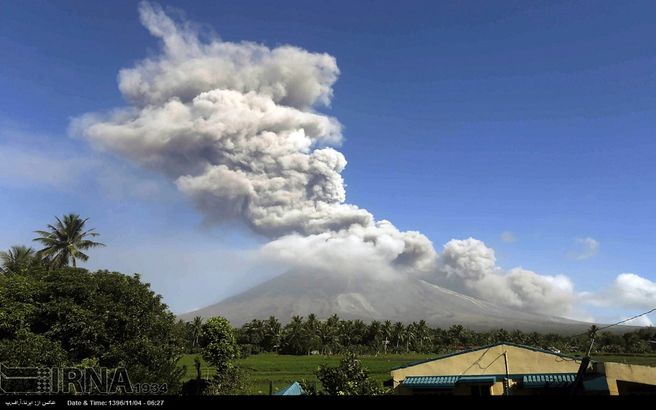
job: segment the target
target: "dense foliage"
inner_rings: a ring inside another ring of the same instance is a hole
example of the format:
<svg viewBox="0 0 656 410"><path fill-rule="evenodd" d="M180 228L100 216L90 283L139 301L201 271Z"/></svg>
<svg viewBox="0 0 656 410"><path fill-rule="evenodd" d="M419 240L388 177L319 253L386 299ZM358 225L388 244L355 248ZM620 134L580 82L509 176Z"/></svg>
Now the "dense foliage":
<svg viewBox="0 0 656 410"><path fill-rule="evenodd" d="M501 329L476 332L459 325L454 325L446 329L430 327L425 321L414 322L409 324L373 321L368 323L358 320L341 320L335 315L321 321L314 315L309 315L306 319L295 315L284 327L274 316L264 321L255 319L241 326L237 331L237 339L243 354L256 354L260 352L275 352L283 354L304 355L315 353L326 354L339 354L347 352L362 354L395 353L442 353L499 342L509 342L565 352L586 352L590 343L589 333L584 332L577 335L544 334ZM656 328L649 327L622 334L603 331L596 334L593 353L656 353ZM186 331L189 346L192 335L189 324Z"/></svg>
<svg viewBox="0 0 656 410"><path fill-rule="evenodd" d="M176 330L174 317L156 294L136 275L130 276L108 271L89 272L83 269L64 267L57 269L34 268L26 272L0 275L0 361L9 366L98 366L110 368L126 367L132 383L167 383L170 389L176 390L180 373L176 363L181 352L181 335Z"/></svg>
<svg viewBox="0 0 656 410"><path fill-rule="evenodd" d="M329 395L376 395L381 394L385 391L376 382L369 377L368 372L354 354L348 352L338 366L332 367L324 365L320 366L316 373L317 377L324 389L321 393Z"/></svg>
<svg viewBox="0 0 656 410"><path fill-rule="evenodd" d="M195 347L194 342L200 346L202 357L215 368L216 372L211 381L201 380L199 359L194 360L197 371L197 378L186 383L182 389L183 394L243 394L246 390L246 372L234 364L240 355L240 349L235 336L235 332L229 321L222 317L212 317L204 324L200 318L195 318L188 326L192 347Z"/></svg>

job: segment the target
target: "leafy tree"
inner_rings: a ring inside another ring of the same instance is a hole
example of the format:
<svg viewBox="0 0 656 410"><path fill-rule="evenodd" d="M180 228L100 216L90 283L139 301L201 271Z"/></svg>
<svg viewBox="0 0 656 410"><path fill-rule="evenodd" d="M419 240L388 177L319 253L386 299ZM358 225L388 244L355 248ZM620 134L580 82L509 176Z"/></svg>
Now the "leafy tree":
<svg viewBox="0 0 656 410"><path fill-rule="evenodd" d="M0 275L0 340L16 338L19 330L24 329L29 329L32 319L39 314L38 303L43 293L43 283L33 276L19 275Z"/></svg>
<svg viewBox="0 0 656 410"><path fill-rule="evenodd" d="M2 267L0 268L0 272L7 274L25 274L35 265L39 263L39 260L34 249L30 247L22 246L12 246L7 252L0 252L0 260L2 263Z"/></svg>
<svg viewBox="0 0 656 410"><path fill-rule="evenodd" d="M236 339L234 330L229 321L222 317L218 316L209 319L206 323L202 325L202 355L205 360L213 366L217 367L217 371L221 371L239 357L239 348Z"/></svg>
<svg viewBox="0 0 656 410"><path fill-rule="evenodd" d="M78 260L87 261L89 257L83 251L96 247L105 246L102 243L93 241L89 239L100 235L92 229L85 230L85 225L88 219L82 219L78 214L68 214L61 219L56 217L57 222L54 225L50 224L47 231L34 231L40 236L33 240L39 242L45 247L38 252L48 260L50 265L55 268L60 268L71 264L75 268Z"/></svg>
<svg viewBox="0 0 656 410"><path fill-rule="evenodd" d="M0 339L0 363L7 366L18 367L49 367L66 365L70 363L67 353L58 341L53 341L42 335L33 333L26 329L19 329L16 334L15 338Z"/></svg>
<svg viewBox="0 0 656 410"><path fill-rule="evenodd" d="M53 358L50 365L81 365L88 363L110 368L126 367L132 382L153 383L166 383L171 391L176 391L181 375L177 363L181 350L181 342L175 329L175 318L161 301L161 297L153 293L148 284L142 283L138 275L128 276L116 272L100 271L91 273L83 269L64 268L52 270L32 270L29 275L12 275L0 277L0 338L6 351L12 346L18 346L27 340L40 346L33 349L25 347L23 364L33 366L41 365L41 357L29 355L40 350L44 356ZM0 357L1 362L7 357Z"/></svg>
<svg viewBox="0 0 656 410"><path fill-rule="evenodd" d="M228 320L222 317L212 317L202 326L202 335L201 339L202 353L203 358L211 364L216 367L216 373L209 389L209 394L243 394L246 388L246 373L236 366L234 362L239 356L239 347L236 339L235 332Z"/></svg>
<svg viewBox="0 0 656 410"><path fill-rule="evenodd" d="M348 353L340 362L339 366L333 367L329 367L325 365L321 365L317 371L316 375L323 387L325 394L332 395L377 395L383 393L383 389L373 380L369 377L367 369L363 367L361 363L354 354Z"/></svg>
<svg viewBox="0 0 656 410"><path fill-rule="evenodd" d="M243 395L247 393L249 384L248 373L243 369L234 365L230 365L222 372L215 375L210 384L208 390L208 394L215 395Z"/></svg>

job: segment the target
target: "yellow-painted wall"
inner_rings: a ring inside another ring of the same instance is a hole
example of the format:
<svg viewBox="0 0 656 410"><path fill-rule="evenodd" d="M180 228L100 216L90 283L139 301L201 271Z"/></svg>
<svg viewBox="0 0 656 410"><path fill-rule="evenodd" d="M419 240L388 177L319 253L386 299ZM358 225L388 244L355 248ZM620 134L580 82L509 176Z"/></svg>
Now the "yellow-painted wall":
<svg viewBox="0 0 656 410"><path fill-rule="evenodd" d="M656 385L656 367L643 366L608 362L598 363L596 369L601 373L605 374L609 389L610 395L619 395L619 391L617 381L622 381L638 383L650 385Z"/></svg>
<svg viewBox="0 0 656 410"><path fill-rule="evenodd" d="M581 362L556 355L510 345L497 345L488 348L460 354L419 364L412 366L390 371L395 387L408 376L438 376L483 375L506 375L506 360L503 353L507 357L508 374L572 373L576 373Z"/></svg>
<svg viewBox="0 0 656 410"><path fill-rule="evenodd" d="M503 382L496 382L495 384L491 386L491 395L503 395L505 390Z"/></svg>

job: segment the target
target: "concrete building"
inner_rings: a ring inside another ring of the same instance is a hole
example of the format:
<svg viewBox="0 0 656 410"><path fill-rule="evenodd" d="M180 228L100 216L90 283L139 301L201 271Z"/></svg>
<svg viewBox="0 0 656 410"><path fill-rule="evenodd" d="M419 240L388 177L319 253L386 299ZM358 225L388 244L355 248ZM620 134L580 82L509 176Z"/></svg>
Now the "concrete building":
<svg viewBox="0 0 656 410"><path fill-rule="evenodd" d="M431 394L446 395L557 395L571 394L581 363L581 358L561 354L550 351L509 343L500 343L469 350L463 351L395 368L391 371L392 381L395 393L409 395ZM582 394L594 395L656 394L656 367L641 366L612 363L592 362L586 369L577 392Z"/></svg>

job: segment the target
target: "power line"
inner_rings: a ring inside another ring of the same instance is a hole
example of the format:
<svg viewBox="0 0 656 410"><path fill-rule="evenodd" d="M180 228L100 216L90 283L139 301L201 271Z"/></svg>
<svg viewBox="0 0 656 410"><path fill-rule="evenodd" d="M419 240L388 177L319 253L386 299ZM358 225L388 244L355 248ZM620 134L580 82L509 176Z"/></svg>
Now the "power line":
<svg viewBox="0 0 656 410"><path fill-rule="evenodd" d="M618 322L595 329L594 329L590 335L590 345L586 355L589 359L594 344L597 332L615 326L622 324L653 312L656 311L656 308L653 309Z"/></svg>
<svg viewBox="0 0 656 410"><path fill-rule="evenodd" d="M590 339L590 345L585 356L582 358L576 378L571 391L572 394L576 394L579 389L581 388L586 370L591 359L590 358L594 344L596 335L598 331L605 329L625 323L632 320L651 313L656 311L656 307L646 312L642 313L621 321L592 330L589 335Z"/></svg>
<svg viewBox="0 0 656 410"><path fill-rule="evenodd" d="M632 320L651 313L655 311L656 311L656 307L646 312L636 315L632 317L613 324L602 327L597 329L597 331L609 328Z"/></svg>
<svg viewBox="0 0 656 410"><path fill-rule="evenodd" d="M619 325L627 322L637 318L651 313L656 311L656 307L646 312L639 314L624 320L595 329L595 333L605 329ZM581 336L590 335L590 331L588 330L586 331L581 333L575 334L570 337L575 338Z"/></svg>

